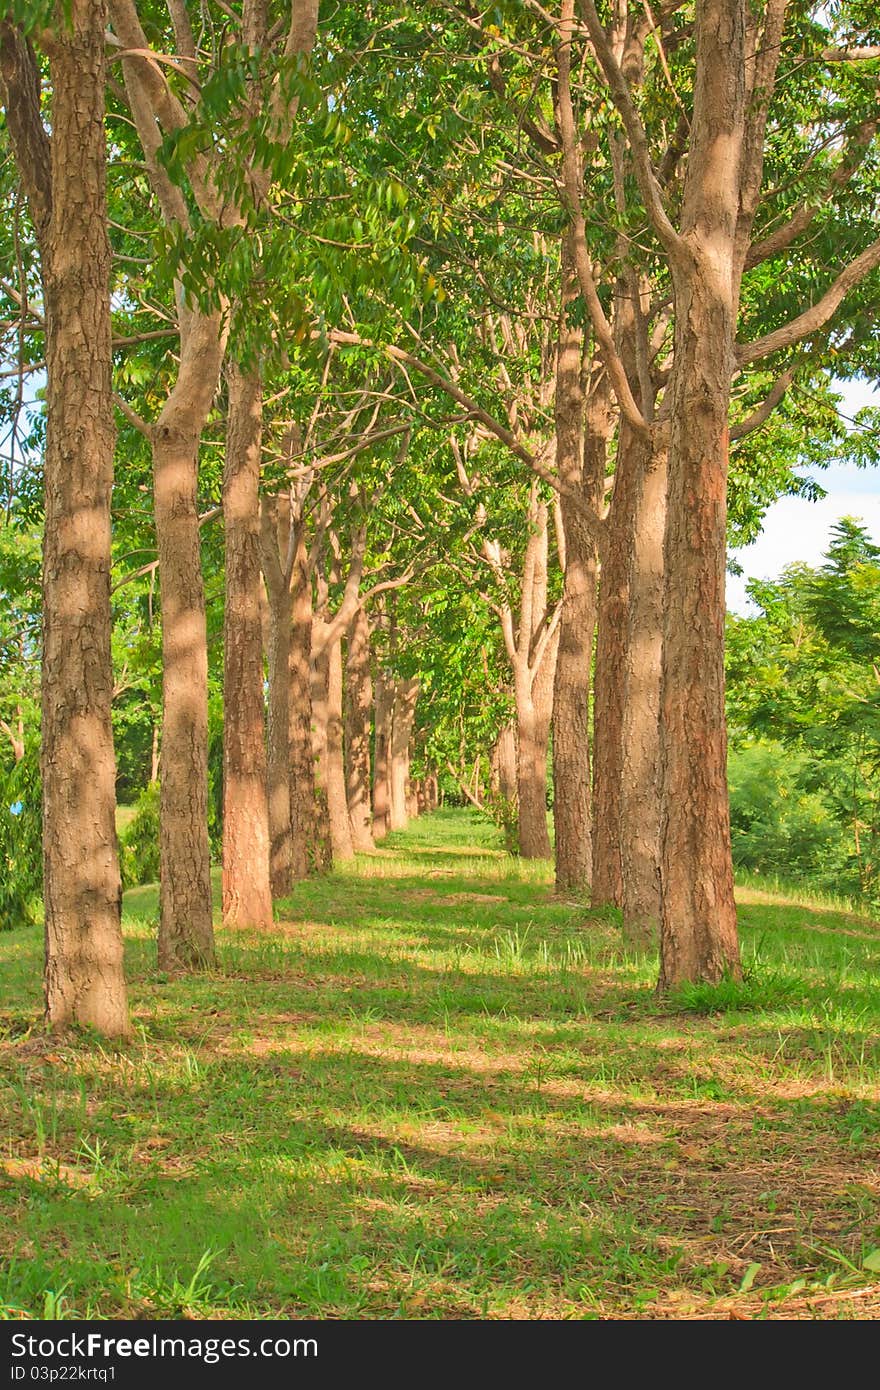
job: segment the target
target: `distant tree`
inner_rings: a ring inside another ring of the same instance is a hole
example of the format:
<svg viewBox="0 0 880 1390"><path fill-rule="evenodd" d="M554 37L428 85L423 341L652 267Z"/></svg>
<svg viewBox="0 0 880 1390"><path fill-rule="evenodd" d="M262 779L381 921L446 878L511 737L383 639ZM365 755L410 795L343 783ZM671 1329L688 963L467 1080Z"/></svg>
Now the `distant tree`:
<svg viewBox="0 0 880 1390"><path fill-rule="evenodd" d="M747 592L762 611L757 617L731 618L728 627L728 703L735 743L754 736L778 740L809 761L799 780L805 790L820 793L849 842L839 887L875 899L880 881L880 552L861 523L847 517L836 525L824 565L818 571L802 565L790 566L777 583L751 582Z"/></svg>

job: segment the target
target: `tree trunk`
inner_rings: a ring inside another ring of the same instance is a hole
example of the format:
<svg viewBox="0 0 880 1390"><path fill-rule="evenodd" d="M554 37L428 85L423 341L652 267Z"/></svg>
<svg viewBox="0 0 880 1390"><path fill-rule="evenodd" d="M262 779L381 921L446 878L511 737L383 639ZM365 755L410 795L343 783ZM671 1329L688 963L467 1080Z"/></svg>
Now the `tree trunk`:
<svg viewBox="0 0 880 1390"><path fill-rule="evenodd" d="M511 807L515 813L517 802L517 769L516 722L510 722L502 726L493 747L490 762L490 787L492 796Z"/></svg>
<svg viewBox="0 0 880 1390"><path fill-rule="evenodd" d="M664 616L661 713L662 785L661 881L661 991L695 979L716 982L726 973L740 976L732 864L726 765L727 746L724 713L724 652L727 466L729 390L733 364L734 322L723 292L711 292L708 274L676 276L675 365L673 369L668 508L665 542L666 594Z"/></svg>
<svg viewBox="0 0 880 1390"><path fill-rule="evenodd" d="M553 755L555 862L556 889L562 893L587 892L592 878L592 845L590 729L591 658L596 616L597 555L594 543L582 519L569 515L566 521L566 569L553 707Z"/></svg>
<svg viewBox="0 0 880 1390"><path fill-rule="evenodd" d="M158 955L160 968L172 971L200 968L213 962L214 946L207 809L208 789L208 654L197 493L200 437L216 391L225 348L224 315L211 316L181 308L181 358L177 381L153 429L154 510L159 566L162 620L163 710L160 792L160 913Z"/></svg>
<svg viewBox="0 0 880 1390"><path fill-rule="evenodd" d="M370 636L368 619L363 608L359 606L348 628L346 663L345 742L347 803L353 846L356 851L367 851L375 847L371 830L370 753L370 730L373 695L370 668Z"/></svg>
<svg viewBox="0 0 880 1390"><path fill-rule="evenodd" d="M593 770L593 866L591 902L596 906L621 906L623 895L622 865L620 839L620 804L623 767L623 719L629 599L629 568L637 478L634 473L635 458L627 442L628 426L622 421L616 461L614 489L608 515L601 565L595 664Z"/></svg>
<svg viewBox="0 0 880 1390"><path fill-rule="evenodd" d="M598 560L595 531L570 494L577 493L591 513L598 529L603 497L607 443L613 424L606 373L594 385L586 411L583 384L583 329L568 320L568 306L577 296L578 284L567 236L563 244L563 303L557 350L555 408L557 468L564 489L560 498L565 543L564 586L553 699L553 761L556 888L561 892L586 892L592 879L592 829L590 732L591 665L596 615Z"/></svg>
<svg viewBox="0 0 880 1390"><path fill-rule="evenodd" d="M552 853L547 824L547 792L546 777L547 737L541 738L541 722L532 694L530 674L526 673L524 677L516 675L517 709L517 788L519 809L518 828L519 852L525 858L549 858Z"/></svg>
<svg viewBox="0 0 880 1390"><path fill-rule="evenodd" d="M373 812L373 835L376 840L384 838L390 828L390 752L393 698L393 687L380 668L375 684Z"/></svg>
<svg viewBox="0 0 880 1390"><path fill-rule="evenodd" d="M553 709L555 676L559 639L558 626L550 639L543 660L533 681L532 702L534 711L535 765L535 774L543 774L543 786L538 795L544 806L543 827L547 849L540 857L551 857L552 851L549 842L549 833L547 825L547 765ZM520 845L523 857L539 857L527 854Z"/></svg>
<svg viewBox="0 0 880 1390"><path fill-rule="evenodd" d="M213 957L213 929L207 809L208 784L207 645L204 592L200 558L200 538L196 492L199 439L186 419L166 407L156 428L154 446L154 498L162 606L163 712L160 796L160 897L159 968L174 971L208 965Z"/></svg>
<svg viewBox="0 0 880 1390"><path fill-rule="evenodd" d="M46 318L47 432L44 471L42 746L46 1014L52 1029L80 1023L115 1038L130 1032L120 920L121 892L115 824L115 764L111 719L112 690L110 584L111 544L110 507L115 439L111 388L110 255L106 219L104 109L106 5L99 0L72 0L68 21L59 22L50 60L53 93L51 155L39 116L39 82L34 55L19 34L5 29L2 36L3 78L7 88L7 121L40 242ZM35 149L28 149L21 127L29 120ZM27 85L24 103L17 88Z"/></svg>
<svg viewBox="0 0 880 1390"><path fill-rule="evenodd" d="M408 808L407 801L409 766L409 747L418 693L418 682L414 680L396 682L394 690L390 745L390 825L393 830L405 829L408 822Z"/></svg>
<svg viewBox="0 0 880 1390"><path fill-rule="evenodd" d="M310 677L312 630L312 596L303 522L297 521L295 525L292 577L292 622L289 646L289 797L291 828L291 869L294 880L298 881L306 877L312 869L329 867L323 842L319 843L317 834L315 772L312 748L312 713Z"/></svg>
<svg viewBox="0 0 880 1390"><path fill-rule="evenodd" d="M558 634L558 626L549 637L547 602L548 584L548 514L546 504L539 502L534 488L529 507L530 533L524 565L520 625L516 649L511 654L514 666L514 686L517 720L517 769L519 816L519 851L524 858L550 858L552 853L547 823L547 757Z"/></svg>
<svg viewBox="0 0 880 1390"><path fill-rule="evenodd" d="M262 397L260 375L243 373L234 363L228 369L229 407L226 462L223 485L225 543L224 676L224 803L222 901L225 927L269 927L272 923L269 822L264 718L259 537L259 488L261 459Z"/></svg>
<svg viewBox="0 0 880 1390"><path fill-rule="evenodd" d="M310 683L312 717L311 736L315 794L315 841L314 850L318 869L329 869L332 865L332 843L328 791L328 775L327 756L329 709L329 646L321 647L315 643L313 631Z"/></svg>
<svg viewBox="0 0 880 1390"><path fill-rule="evenodd" d="M159 725L158 721L154 721L152 729L150 775L150 784L152 785L157 783L159 779L160 755Z"/></svg>
<svg viewBox="0 0 880 1390"><path fill-rule="evenodd" d="M22 705L18 703L15 716L10 716L15 720L14 724L4 720L0 720L0 729L8 737L12 750L14 762L18 764L24 758L25 750L24 722Z"/></svg>
<svg viewBox="0 0 880 1390"><path fill-rule="evenodd" d="M734 897L727 781L724 691L725 584L729 398L735 358L738 283L736 252L744 192L741 176L746 112L746 8L742 0L701 0L698 18L694 111L681 217L681 235L670 258L675 306L674 364L670 384L669 488L664 553L666 579L661 699L662 799L661 856L661 991L687 981L717 982L726 974L741 977Z"/></svg>
<svg viewBox="0 0 880 1390"><path fill-rule="evenodd" d="M291 637L291 598L289 590L285 588L279 594L269 593L268 687L267 774L270 846L270 879L272 896L276 898L284 897L289 893L291 884L290 723L291 683L289 674Z"/></svg>
<svg viewBox="0 0 880 1390"><path fill-rule="evenodd" d="M620 829L623 882L623 928L625 937L635 944L651 944L658 939L660 915L660 733L659 728L664 586L663 547L666 509L667 463L665 442L652 448L629 435L629 446L640 453L630 575L630 606L626 666L626 688L623 718L623 767Z"/></svg>
<svg viewBox="0 0 880 1390"><path fill-rule="evenodd" d="M265 609L261 611L268 666L267 785L270 850L270 884L273 898L286 897L291 885L290 714L291 691L289 674L293 601L291 586L293 535L289 494L283 492L273 496L262 495L260 509L260 556L264 579Z"/></svg>
<svg viewBox="0 0 880 1390"><path fill-rule="evenodd" d="M343 715L343 671L341 635L337 635L328 645L327 658L327 717L325 763L329 821L333 859L345 860L353 858L354 851L349 820L344 762Z"/></svg>

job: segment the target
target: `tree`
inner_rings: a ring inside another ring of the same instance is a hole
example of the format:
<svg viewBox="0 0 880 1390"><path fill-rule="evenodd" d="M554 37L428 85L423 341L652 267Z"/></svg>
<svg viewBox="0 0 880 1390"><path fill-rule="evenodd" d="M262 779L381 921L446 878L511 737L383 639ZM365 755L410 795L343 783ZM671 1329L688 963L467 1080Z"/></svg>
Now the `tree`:
<svg viewBox="0 0 880 1390"><path fill-rule="evenodd" d="M264 719L259 533L262 426L261 384L257 373L244 371L234 362L227 367L229 411L223 497L225 546L224 663L224 800L222 901L225 926L270 927L273 920L270 875L270 842Z"/></svg>
<svg viewBox="0 0 880 1390"><path fill-rule="evenodd" d="M804 565L790 566L777 583L751 582L748 593L761 610L757 617L730 619L728 635L728 702L736 746L748 748L748 741L757 737L766 757L774 739L794 761L802 791L819 802L839 831L837 841L829 840L827 825L817 825L810 858L803 845L792 851L804 871L827 887L875 902L880 882L880 670L880 553L861 524L847 517L835 527L824 565L816 571ZM738 829L745 829L740 792ZM792 767L775 776L792 776ZM792 807L786 806L786 820L791 820Z"/></svg>
<svg viewBox="0 0 880 1390"><path fill-rule="evenodd" d="M669 485L664 556L666 580L661 708L662 784L661 890L661 989L692 979L718 980L724 973L739 973L726 777L723 664L724 577L727 473L731 382L736 369L793 344L824 326L851 287L880 264L880 243L874 241L849 262L813 307L744 348L736 345L743 275L781 245L752 243L761 198L767 126L785 34L786 0L770 0L759 19L738 0L700 0L696 7L692 105L677 227L651 154L649 138L629 82L591 0L582 0L582 12L595 55L624 128L643 204L670 270L675 310L673 360L663 410L669 429ZM606 336L605 358L615 375L619 404L640 433L648 429ZM806 224L795 214L780 242L784 250ZM578 265L586 291L589 287L589 265ZM602 330L601 306L594 308L594 325Z"/></svg>
<svg viewBox="0 0 880 1390"><path fill-rule="evenodd" d="M43 127L40 110L40 77L34 50L22 30L5 21L0 28L0 55L7 123L40 248L46 338L47 430L44 466L45 521L43 553L42 742L46 1015L51 1028L86 1024L113 1038L129 1032L120 917L121 890L115 824L115 763L111 724L110 505L115 437L111 385L110 253L106 215L104 108L106 6L102 0L72 0L58 7L40 38L48 57L52 92L51 139Z"/></svg>

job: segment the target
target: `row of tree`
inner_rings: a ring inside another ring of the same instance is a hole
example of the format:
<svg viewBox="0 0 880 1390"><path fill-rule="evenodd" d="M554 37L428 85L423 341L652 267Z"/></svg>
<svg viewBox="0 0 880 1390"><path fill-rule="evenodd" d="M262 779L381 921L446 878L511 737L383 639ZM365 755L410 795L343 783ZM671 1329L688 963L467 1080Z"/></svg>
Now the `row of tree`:
<svg viewBox="0 0 880 1390"><path fill-rule="evenodd" d="M621 908L630 938L660 937L660 986L738 974L724 712L724 585L727 533L751 534L772 497L804 486L794 468L842 446L829 375L871 370L876 356L877 45L865 7L712 0L660 4L536 3L318 6L315 0L67 0L67 4L8 4L0 32L10 222L2 287L10 360L7 528L42 529L41 726L48 1019L128 1029L121 949L113 719L140 728L162 677L151 773L160 772L160 961L178 971L212 959L209 783L212 663L222 712L224 921L260 928L293 880L369 841L403 803L415 719L421 778L441 772L478 804L488 797L526 856L549 856L546 766L551 741L557 886ZM28 468L23 382L46 370L42 468ZM20 601L9 661L33 657L34 617ZM212 625L214 577L222 584L222 634Z"/></svg>

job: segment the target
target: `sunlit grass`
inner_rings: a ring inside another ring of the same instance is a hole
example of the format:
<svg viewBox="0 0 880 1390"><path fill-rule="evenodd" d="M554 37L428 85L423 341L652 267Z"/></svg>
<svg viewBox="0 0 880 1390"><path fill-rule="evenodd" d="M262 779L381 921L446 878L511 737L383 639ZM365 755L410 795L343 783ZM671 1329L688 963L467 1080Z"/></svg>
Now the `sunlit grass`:
<svg viewBox="0 0 880 1390"><path fill-rule="evenodd" d="M551 865L510 860L491 824L469 814L445 812L419 822L335 874L297 886L271 933L218 932L218 965L207 975L169 982L155 966L156 888L126 894L127 956L136 1037L121 1049L84 1036L48 1039L39 1025L41 935L34 929L0 935L0 1115L0 1304L13 1316L593 1317L598 1316L864 1316L880 1312L872 1254L879 1245L877 1144L880 1133L880 931L872 921L818 903L740 894L745 981L657 1000L656 957L626 950L611 916L553 896Z"/></svg>

